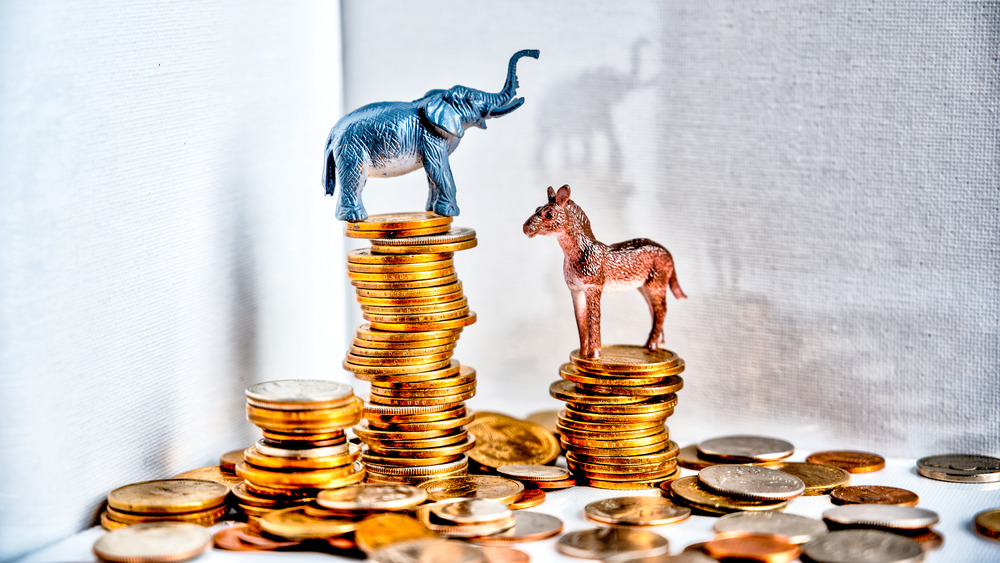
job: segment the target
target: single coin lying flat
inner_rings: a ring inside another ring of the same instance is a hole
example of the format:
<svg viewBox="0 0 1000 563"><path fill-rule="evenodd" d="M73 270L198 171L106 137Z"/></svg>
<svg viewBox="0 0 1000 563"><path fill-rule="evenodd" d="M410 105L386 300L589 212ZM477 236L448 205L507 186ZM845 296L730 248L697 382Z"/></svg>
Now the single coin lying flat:
<svg viewBox="0 0 1000 563"><path fill-rule="evenodd" d="M771 500L785 500L797 497L803 494L805 487L804 483L796 477L780 471L759 466L739 465L716 465L701 470L698 475L699 481L711 489L721 493L747 498Z"/></svg>
<svg viewBox="0 0 1000 563"><path fill-rule="evenodd" d="M846 530L830 532L804 545L801 551L809 560L816 563L918 563L924 561L924 551L918 543L910 539L892 533L874 530Z"/></svg>
<svg viewBox="0 0 1000 563"><path fill-rule="evenodd" d="M716 533L776 534L785 535L793 544L804 544L828 532L827 526L820 520L799 515L780 512L739 512L720 517L716 522L713 528Z"/></svg>
<svg viewBox="0 0 1000 563"><path fill-rule="evenodd" d="M791 456L794 452L794 446L787 441L774 438L749 435L733 435L706 440L698 444L698 449L701 454L709 457L735 461L755 462L774 461Z"/></svg>
<svg viewBox="0 0 1000 563"><path fill-rule="evenodd" d="M187 523L151 523L134 525L109 532L98 539L93 546L93 553L102 560L123 563L159 563L185 561L199 555L211 545L212 536L203 526Z"/></svg>
<svg viewBox="0 0 1000 563"><path fill-rule="evenodd" d="M615 555L652 556L668 553L669 543L666 538L647 530L611 526L573 531L562 535L556 543L557 550L565 555L582 558L603 560Z"/></svg>
<svg viewBox="0 0 1000 563"><path fill-rule="evenodd" d="M951 482L970 483L985 483L1000 482L1000 459L986 456L963 454L949 454L924 457L917 461L917 470L920 475L932 479Z"/></svg>
<svg viewBox="0 0 1000 563"><path fill-rule="evenodd" d="M913 530L924 529L936 524L939 520L938 514L930 510L914 507L879 504L868 505L864 504L853 504L835 507L827 510L823 513L823 519L840 526L867 526L892 529Z"/></svg>
<svg viewBox="0 0 1000 563"><path fill-rule="evenodd" d="M670 524L685 520L691 516L691 508L679 506L662 497L635 496L631 497L626 496L599 500L590 503L584 508L585 515L590 519L603 524L646 526Z"/></svg>

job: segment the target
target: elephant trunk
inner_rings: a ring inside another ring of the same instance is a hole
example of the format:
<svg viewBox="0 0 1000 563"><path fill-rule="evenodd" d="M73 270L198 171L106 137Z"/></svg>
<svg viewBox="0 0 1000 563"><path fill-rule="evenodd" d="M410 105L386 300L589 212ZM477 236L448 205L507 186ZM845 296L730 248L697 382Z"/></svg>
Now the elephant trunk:
<svg viewBox="0 0 1000 563"><path fill-rule="evenodd" d="M490 101L492 108L489 112L490 117L503 115L512 111L518 107L523 103L523 99L515 100L514 97L518 86L518 82L516 72L516 66L519 59L526 56L537 59L539 56L539 50L535 49L528 49L516 52L511 58L508 65L508 71L506 81L503 88L500 92L491 95Z"/></svg>

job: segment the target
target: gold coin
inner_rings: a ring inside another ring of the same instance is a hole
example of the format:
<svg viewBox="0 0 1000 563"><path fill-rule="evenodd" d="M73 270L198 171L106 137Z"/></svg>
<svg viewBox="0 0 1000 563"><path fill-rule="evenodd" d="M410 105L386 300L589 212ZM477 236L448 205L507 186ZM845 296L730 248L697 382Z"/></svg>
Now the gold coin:
<svg viewBox="0 0 1000 563"><path fill-rule="evenodd" d="M462 291L462 281L453 281L453 282L435 286L403 289L395 288L397 289L387 288L380 289L358 288L355 289L356 296L362 297L390 299L411 298L424 298L452 294Z"/></svg>
<svg viewBox="0 0 1000 563"><path fill-rule="evenodd" d="M413 486L360 484L334 490L325 490L318 493L316 503L327 509L349 511L365 511L380 510L384 511L399 510L407 510L420 504L426 500L426 491Z"/></svg>
<svg viewBox="0 0 1000 563"><path fill-rule="evenodd" d="M405 423L396 423L384 424L371 419L368 422L369 429L376 431L397 432L405 434L407 438L396 438L399 439L421 439L416 437L419 435L427 437L441 437L452 432L456 429L471 423L473 419L472 415L465 414L445 420L429 422ZM427 436L425 432L432 432L434 436Z"/></svg>
<svg viewBox="0 0 1000 563"><path fill-rule="evenodd" d="M684 363L681 359L677 365L669 370L620 375L606 375L587 372L570 363L564 364L560 367L560 375L563 379L576 383L592 385L623 386L634 386L653 385L662 382L668 378L684 371Z"/></svg>
<svg viewBox="0 0 1000 563"><path fill-rule="evenodd" d="M673 413L672 409L662 411L654 413L630 414L620 414L594 413L582 410L578 410L572 405L568 405L564 412L566 418L583 422L605 423L608 424L663 421Z"/></svg>
<svg viewBox="0 0 1000 563"><path fill-rule="evenodd" d="M403 341L396 342L388 341L372 341L356 338L352 342L351 351L359 355L380 355L396 353L414 355L424 355L423 350L447 346L454 348L460 338L456 334L454 337L421 341L413 341L409 342Z"/></svg>
<svg viewBox="0 0 1000 563"><path fill-rule="evenodd" d="M391 413L381 414L375 414L377 405L369 405L365 414L372 428L385 429L387 425L400 424L428 423L445 421L468 416L465 404L454 405L445 405L443 410L438 406L433 406L433 411L421 413L405 413L395 414Z"/></svg>
<svg viewBox="0 0 1000 563"><path fill-rule="evenodd" d="M373 254L369 248L365 248L347 252L347 260L349 263L364 264L410 264L431 262L452 259L453 253L424 253L391 255L381 254Z"/></svg>
<svg viewBox="0 0 1000 563"><path fill-rule="evenodd" d="M393 455L386 455L367 452L363 456L363 460L365 464L392 465L402 467L420 467L437 466L459 461L466 457L464 454L460 454L437 457L424 458L406 457L401 457Z"/></svg>
<svg viewBox="0 0 1000 563"><path fill-rule="evenodd" d="M466 297L462 296L457 299L445 302L422 305L406 305L384 306L361 305L362 312L374 315L414 315L434 313L442 313L461 309L468 306L468 301Z"/></svg>
<svg viewBox="0 0 1000 563"><path fill-rule="evenodd" d="M608 405L577 403L570 403L566 408L571 411L598 414L621 414L628 415L664 413L672 411L677 402L677 394L668 394L663 396L650 399L637 403L621 405ZM558 411L553 411L556 417Z"/></svg>
<svg viewBox="0 0 1000 563"><path fill-rule="evenodd" d="M601 478L606 475L634 475L649 474L653 475L674 469L678 464L673 460L647 464L638 464L620 465L579 462L567 462L568 467L575 473L581 474L584 473L595 478Z"/></svg>
<svg viewBox="0 0 1000 563"><path fill-rule="evenodd" d="M361 463L356 463L340 468L316 470L287 471L283 472L263 469L255 467L244 462L236 466L237 473L245 480L255 485L262 485L268 487L313 488L333 488L362 481L364 475L364 469Z"/></svg>
<svg viewBox="0 0 1000 563"><path fill-rule="evenodd" d="M988 510L978 513L974 520L976 531L980 534L987 537L1000 540L1000 507Z"/></svg>
<svg viewBox="0 0 1000 563"><path fill-rule="evenodd" d="M398 430L389 430L375 429L370 427L370 421L363 420L353 429L356 436L366 442L388 440L410 440L432 438L437 438L448 435L454 432L454 427L450 428L423 430L419 431L413 430L402 431ZM473 417L469 416L459 420L468 420L470 423Z"/></svg>
<svg viewBox="0 0 1000 563"><path fill-rule="evenodd" d="M829 465L841 468L850 473L863 473L877 471L885 467L885 459L879 455L866 452L854 451L826 451L814 453L807 457L807 462Z"/></svg>
<svg viewBox="0 0 1000 563"><path fill-rule="evenodd" d="M561 425L558 428L560 436L572 437L586 439L623 439L644 437L653 435L664 431L664 426L661 424L656 424L647 428L636 430L616 431L612 430L588 431L565 427Z"/></svg>
<svg viewBox="0 0 1000 563"><path fill-rule="evenodd" d="M841 468L829 465L805 462L791 462L779 461L758 464L763 466L790 474L802 480L805 485L804 496L815 496L828 494L834 489L848 485L850 481L850 473Z"/></svg>
<svg viewBox="0 0 1000 563"><path fill-rule="evenodd" d="M391 213L371 215L365 220L346 223L345 230L356 231L372 231L376 232L385 231L418 229L438 227L452 224L453 217L439 215L432 212L396 212Z"/></svg>
<svg viewBox="0 0 1000 563"><path fill-rule="evenodd" d="M683 386L683 380L678 376L670 376L662 382L657 384L638 386L633 387L578 384L580 389L594 393L603 393L615 395L631 395L644 397L659 396L678 392Z"/></svg>
<svg viewBox="0 0 1000 563"><path fill-rule="evenodd" d="M380 455L404 458L442 458L454 456L466 452L474 447L475 441L474 436L469 436L465 441L450 445L430 447L421 447L417 448L411 447L397 447L385 446L373 442L368 445L368 453L371 455Z"/></svg>
<svg viewBox="0 0 1000 563"><path fill-rule="evenodd" d="M401 383L422 382L451 377L459 374L464 367L458 361L453 359L447 366L434 370L423 372L403 374L379 374L365 375L364 378L374 384L384 386L388 384Z"/></svg>
<svg viewBox="0 0 1000 563"><path fill-rule="evenodd" d="M468 468L468 460L464 455L460 459L450 462L433 466L407 466L385 465L374 463L367 464L371 471L380 477L397 476L401 477L406 476L420 476L437 478L447 476L457 472L465 472Z"/></svg>
<svg viewBox="0 0 1000 563"><path fill-rule="evenodd" d="M369 471L366 482L374 484L404 484L416 486L434 479L445 477L449 477L463 475L467 473L467 469L463 469L437 475L414 475L410 476L390 475Z"/></svg>
<svg viewBox="0 0 1000 563"><path fill-rule="evenodd" d="M100 523L103 528L110 531L123 528L129 526L129 524L124 523L113 520L108 516L107 510L103 510L100 515Z"/></svg>
<svg viewBox="0 0 1000 563"><path fill-rule="evenodd" d="M524 490L519 498L510 504L510 508L513 510L521 510L534 507L543 504L546 499L547 494L543 489L537 488L528 488Z"/></svg>
<svg viewBox="0 0 1000 563"><path fill-rule="evenodd" d="M677 445L673 442L667 442L667 447L660 451L642 455L623 455L615 454L596 456L570 451L566 455L568 461L587 463L594 463L608 465L640 465L661 462L667 462L672 460L676 457L677 451Z"/></svg>
<svg viewBox="0 0 1000 563"><path fill-rule="evenodd" d="M570 436L564 436L561 440L564 446L575 450L598 449L596 450L612 449L624 451L636 448L643 448L651 446L660 446L668 440L667 432L665 431L656 434L640 438L609 439L605 440L598 440L586 438L577 438ZM659 450L663 448L658 447L647 453Z"/></svg>
<svg viewBox="0 0 1000 563"><path fill-rule="evenodd" d="M244 481L244 487L249 494L281 500L284 502L300 500L310 500L315 497L319 489L311 488L287 487L273 487L254 483L248 481Z"/></svg>
<svg viewBox="0 0 1000 563"><path fill-rule="evenodd" d="M346 534L356 529L356 523L348 520L338 520L314 517L307 514L302 507L292 507L269 512L261 517L258 523L263 531L284 538L292 540L300 540L324 538Z"/></svg>
<svg viewBox="0 0 1000 563"><path fill-rule="evenodd" d="M625 404L640 403L649 399L641 396L615 395L593 393L579 388L575 383L564 380L559 380L552 383L549 388L550 395L559 400L571 403L586 404L620 405Z"/></svg>
<svg viewBox="0 0 1000 563"><path fill-rule="evenodd" d="M422 365L438 363L444 360L449 360L452 355L451 349L433 354L414 356L394 356L382 357L360 356L348 353L346 358L346 362L354 365L366 366L389 367Z"/></svg>
<svg viewBox="0 0 1000 563"><path fill-rule="evenodd" d="M689 469L700 470L713 465L716 465L723 462L711 460L701 457L696 444L692 444L679 450L677 461L680 466Z"/></svg>
<svg viewBox="0 0 1000 563"><path fill-rule="evenodd" d="M614 525L650 526L676 523L688 519L691 514L690 508L678 506L663 497L635 496L625 496L594 501L585 506L584 511L587 518L599 523Z"/></svg>
<svg viewBox="0 0 1000 563"><path fill-rule="evenodd" d="M445 226L411 229L388 230L382 231L366 231L345 229L344 235L350 238L367 239L375 239L403 237L418 237L427 236L444 233L448 230L449 226Z"/></svg>
<svg viewBox="0 0 1000 563"><path fill-rule="evenodd" d="M400 291L431 288L438 287L445 287L458 281L457 275L453 272L438 272L432 277L425 279L417 279L409 281L382 282L351 279L351 284L356 290L377 291Z"/></svg>
<svg viewBox="0 0 1000 563"><path fill-rule="evenodd" d="M660 488L662 493L692 508L712 513L725 513L743 511L781 510L788 504L788 500L761 500L739 499L714 493L700 484L697 476L690 476L676 479Z"/></svg>
<svg viewBox="0 0 1000 563"><path fill-rule="evenodd" d="M255 466L268 469L296 469L300 470L327 469L349 466L360 458L360 449L352 443L348 454L337 456L305 457L274 457L260 454L255 447L249 448L246 453L246 462Z"/></svg>
<svg viewBox="0 0 1000 563"><path fill-rule="evenodd" d="M419 306L439 304L455 301L464 297L463 291L459 288L448 293L418 297L369 297L358 295L355 296L356 301L363 307L380 307Z"/></svg>
<svg viewBox="0 0 1000 563"><path fill-rule="evenodd" d="M475 238L475 230L464 227L454 227L447 232L435 235L420 237L414 237L402 239L385 237L384 239L378 239L371 242L372 246L419 246L442 245L468 241Z"/></svg>
<svg viewBox="0 0 1000 563"><path fill-rule="evenodd" d="M226 452L220 456L220 468L225 472L233 473L235 469L235 465L241 461L242 461L245 448Z"/></svg>
<svg viewBox="0 0 1000 563"><path fill-rule="evenodd" d="M381 341L397 343L401 342L422 341L452 338L457 339L460 334L461 330L426 330L407 332L399 332L375 330L368 324L363 324L356 328L356 336L365 340L372 341Z"/></svg>
<svg viewBox="0 0 1000 563"><path fill-rule="evenodd" d="M419 348L390 349L378 348L364 348L353 345L349 347L349 353L354 356L378 358L383 358L394 357L399 358L432 355L452 351L456 345L455 341L441 345Z"/></svg>
<svg viewBox="0 0 1000 563"><path fill-rule="evenodd" d="M465 442L468 435L464 429L458 429L454 433L435 438L395 440L387 440L371 441L367 443L370 445L375 444L379 447L387 449L397 449L406 448L413 449L442 447Z"/></svg>
<svg viewBox="0 0 1000 563"><path fill-rule="evenodd" d="M221 466L209 466L187 471L174 476L172 479L188 479L210 481L226 486L227 488L231 488L242 481L242 479L228 472L222 471Z"/></svg>
<svg viewBox="0 0 1000 563"><path fill-rule="evenodd" d="M287 507L291 504L302 504L310 501L309 498L292 499L284 498L274 498L255 494L248 490L246 482L243 482L233 488L233 494L238 500L239 504L249 506L255 508L265 508L274 509Z"/></svg>
<svg viewBox="0 0 1000 563"><path fill-rule="evenodd" d="M124 486L108 492L108 506L117 510L126 512L150 514L155 513L180 513L201 511L222 505L230 491L229 487L212 481L188 479L166 479L140 482Z"/></svg>
<svg viewBox="0 0 1000 563"><path fill-rule="evenodd" d="M100 560L118 563L164 563L187 560L195 557L210 547L212 542L212 535L202 527L190 523L166 522L134 525L106 533L94 543L93 552Z"/></svg>
<svg viewBox="0 0 1000 563"><path fill-rule="evenodd" d="M368 272L360 272L348 271L348 279L361 282L372 282L385 285L402 283L414 281L420 281L437 280L448 277L456 273L453 266L447 266L442 268L434 270L422 270L406 272L380 272L376 273ZM418 285L413 287L422 287L422 285ZM371 289L378 289L378 287L374 287ZM385 287L386 290L392 287Z"/></svg>
<svg viewBox="0 0 1000 563"><path fill-rule="evenodd" d="M459 498L467 499L471 498L492 499L508 505L518 498L524 489L520 482L500 477L488 475L468 475L434 480L419 486L427 491L429 501L440 501Z"/></svg>
<svg viewBox="0 0 1000 563"><path fill-rule="evenodd" d="M378 404L408 406L435 405L458 403L470 399L475 395L475 391L469 391L461 394L436 397L416 398L404 398L388 397L380 395L369 395L370 402Z"/></svg>
<svg viewBox="0 0 1000 563"><path fill-rule="evenodd" d="M443 244L409 245L393 245L377 244L373 239L371 247L372 252L384 254L436 253L455 252L473 248L477 246L477 239L465 240L467 241ZM398 240L406 240L404 239L395 239Z"/></svg>
<svg viewBox="0 0 1000 563"><path fill-rule="evenodd" d="M423 381L386 382L382 381L372 382L372 389L397 390L438 389L452 388L476 382L476 371L472 368L468 366L462 366L459 374L455 376Z"/></svg>
<svg viewBox="0 0 1000 563"><path fill-rule="evenodd" d="M358 524L354 535L359 549L369 554L380 548L405 541L429 538L439 538L440 536L415 519L401 514L381 514L367 518Z"/></svg>
<svg viewBox="0 0 1000 563"><path fill-rule="evenodd" d="M454 266L454 262L451 258L443 260L429 262L405 264L366 264L347 262L347 270L350 272L363 273L396 273L438 270Z"/></svg>
<svg viewBox="0 0 1000 563"><path fill-rule="evenodd" d="M617 423L613 423L601 422L603 423L581 421L569 418L564 409L559 416L559 427L584 431L597 432L623 432L635 430L643 430L651 428L662 428L664 424L663 420L654 420L641 422Z"/></svg>
<svg viewBox="0 0 1000 563"><path fill-rule="evenodd" d="M532 413L526 416L525 420L532 422L541 426L553 434L558 434L557 424L558 414L558 410L547 410Z"/></svg>
<svg viewBox="0 0 1000 563"><path fill-rule="evenodd" d="M361 375L402 375L426 372L437 370L447 367L451 364L450 353L446 357L428 363L405 365L366 365L350 362L346 360L342 364L345 370L354 372L356 376ZM440 354L433 357L440 358Z"/></svg>
<svg viewBox="0 0 1000 563"><path fill-rule="evenodd" d="M469 425L468 431L477 438L477 447L468 453L469 457L480 464L494 469L505 465L524 464L544 465L553 462L560 453L559 443L553 435L544 428L534 423L507 417L477 419Z"/></svg>
<svg viewBox="0 0 1000 563"><path fill-rule="evenodd" d="M358 397L352 397L350 401L343 405L335 408L282 409L272 409L258 406L248 402L246 408L248 415L262 419L268 419L280 422L291 423L300 421L308 423L325 422L344 418L349 419L355 416L363 410L363 401Z"/></svg>
<svg viewBox="0 0 1000 563"><path fill-rule="evenodd" d="M655 489L662 483L671 479L667 478L657 478L649 480L633 480L615 481L585 477L581 477L577 480L579 485L602 489L613 490L632 490Z"/></svg>
<svg viewBox="0 0 1000 563"><path fill-rule="evenodd" d="M228 512L228 506L224 505L206 510L186 513L154 514L139 514L119 511L109 506L106 511L110 519L118 522L131 525L144 523L169 521L178 522L187 522L205 526L213 525Z"/></svg>
<svg viewBox="0 0 1000 563"><path fill-rule="evenodd" d="M447 396L463 393L475 390L477 383L473 380L466 383L454 386L441 388L393 388L389 389L380 387L372 386L369 392L373 395L379 395L384 397L405 398L423 398Z"/></svg>
<svg viewBox="0 0 1000 563"><path fill-rule="evenodd" d="M602 482L639 483L657 483L672 480L679 476L679 470L675 466L671 468L639 473L605 473L585 471L574 467L574 471L579 479L591 481L597 480ZM648 484L637 488L651 488Z"/></svg>
<svg viewBox="0 0 1000 563"><path fill-rule="evenodd" d="M423 322L386 322L368 321L373 329L392 331L433 330L449 330L460 329L475 323L477 319L477 314L473 311L467 311L465 315L460 317L448 320L444 320Z"/></svg>
<svg viewBox="0 0 1000 563"><path fill-rule="evenodd" d="M467 316L469 312L468 306L461 308L452 310L433 313L409 314L379 314L368 312L363 312L363 317L370 322L381 323L408 324L440 322Z"/></svg>
<svg viewBox="0 0 1000 563"><path fill-rule="evenodd" d="M646 446L638 446L614 448L594 448L575 445L562 442L564 448L578 456L588 456L591 458L599 458L609 456L615 456L636 457L656 453L662 450L667 440L663 441Z"/></svg>
<svg viewBox="0 0 1000 563"><path fill-rule="evenodd" d="M669 543L666 538L652 532L640 529L611 526L573 531L565 534L559 538L556 547L559 552L572 557L605 560L616 555L622 558L626 555L637 557L658 556L669 552Z"/></svg>
<svg viewBox="0 0 1000 563"><path fill-rule="evenodd" d="M666 370L674 366L680 360L674 352L665 349L651 350L638 346L624 345L611 345L600 348L600 359L590 359L582 357L578 349L571 352L570 358L573 364L587 371L598 373L615 372L635 373Z"/></svg>

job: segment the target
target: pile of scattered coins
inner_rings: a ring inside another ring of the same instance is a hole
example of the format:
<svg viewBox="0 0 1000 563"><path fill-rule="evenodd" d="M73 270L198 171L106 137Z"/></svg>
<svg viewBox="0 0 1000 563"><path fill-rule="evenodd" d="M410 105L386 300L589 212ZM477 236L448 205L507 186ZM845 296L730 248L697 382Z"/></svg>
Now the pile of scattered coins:
<svg viewBox="0 0 1000 563"><path fill-rule="evenodd" d="M568 465L582 485L610 489L633 489L652 488L677 476L677 444L670 440L665 421L672 413L677 401L676 393L684 384L679 375L684 369L684 361L668 350L649 350L635 346L605 346L601 351L601 359L586 359L576 350L570 356L571 362L560 367L561 380L550 385L551 396L568 404L558 416L558 429Z"/></svg>
<svg viewBox="0 0 1000 563"><path fill-rule="evenodd" d="M233 487L238 509L249 517L259 517L277 509L305 505L322 490L333 489L357 483L364 479L365 471L359 460L360 452L358 447L347 442L345 430L360 421L363 404L350 386L334 382L317 380L280 380L253 385L246 390L247 419L262 429L264 437L243 453L244 460L235 466L235 473L245 481Z"/></svg>
<svg viewBox="0 0 1000 563"><path fill-rule="evenodd" d="M477 246L474 230L451 227L452 218L426 213L373 215L366 220L347 224L345 233L348 237L371 239L371 248L348 252L348 274L367 323L358 327L343 366L359 379L371 382L369 399L364 411L364 420L354 431L366 446L363 457L371 482L415 484L439 477L466 474L468 466L467 452L476 444L464 427L473 420L463 402L475 395L476 371L451 358L463 328L475 322L476 314L470 310L454 268L452 253Z"/></svg>

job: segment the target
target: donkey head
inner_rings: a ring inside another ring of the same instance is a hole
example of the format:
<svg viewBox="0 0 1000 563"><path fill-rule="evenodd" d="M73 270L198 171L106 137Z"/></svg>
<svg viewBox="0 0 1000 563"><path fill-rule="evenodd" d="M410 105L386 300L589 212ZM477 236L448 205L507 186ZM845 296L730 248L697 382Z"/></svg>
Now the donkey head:
<svg viewBox="0 0 1000 563"><path fill-rule="evenodd" d="M570 224L570 218L567 212L567 204L570 200L570 188L567 184L556 191L550 186L547 191L548 201L545 205L538 207L535 212L523 225L523 231L529 238L539 234L544 235L556 234L565 231Z"/></svg>

